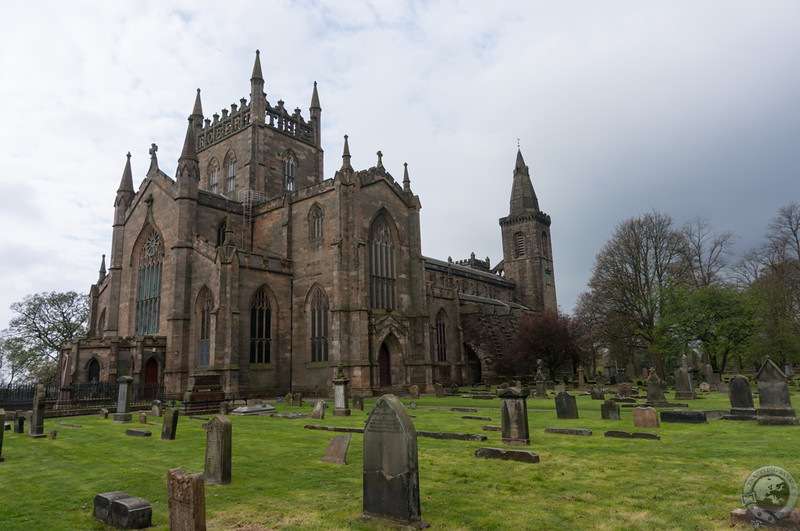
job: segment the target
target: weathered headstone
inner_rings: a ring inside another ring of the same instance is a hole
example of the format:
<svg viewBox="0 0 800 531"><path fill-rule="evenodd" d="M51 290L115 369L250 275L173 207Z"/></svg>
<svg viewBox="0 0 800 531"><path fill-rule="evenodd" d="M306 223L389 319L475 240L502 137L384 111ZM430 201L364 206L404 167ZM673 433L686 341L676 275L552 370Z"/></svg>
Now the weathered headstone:
<svg viewBox="0 0 800 531"><path fill-rule="evenodd" d="M656 368L651 368L647 380L647 401L650 403L661 403L666 402L661 381L655 369Z"/></svg>
<svg viewBox="0 0 800 531"><path fill-rule="evenodd" d="M417 444L417 435L411 419L399 399L391 394L380 397L368 417L363 436L363 512L367 515L380 517L408 523L417 522L421 520Z"/></svg>
<svg viewBox="0 0 800 531"><path fill-rule="evenodd" d="M662 410L660 413L661 422L666 423L707 423L706 411L690 410L686 410Z"/></svg>
<svg viewBox="0 0 800 531"><path fill-rule="evenodd" d="M311 417L315 419L324 419L325 415L325 404L324 400L318 400L315 405L312 411Z"/></svg>
<svg viewBox="0 0 800 531"><path fill-rule="evenodd" d="M493 459L510 460L529 463L538 463L540 460L538 455L531 451L527 450L515 450L500 448L483 447L476 450L475 455L477 457L482 457L488 459Z"/></svg>
<svg viewBox="0 0 800 531"><path fill-rule="evenodd" d="M515 446L530 445L526 399L530 394L529 387L515 387L499 388L496 392L501 401L501 417L502 433L501 440L503 444Z"/></svg>
<svg viewBox="0 0 800 531"><path fill-rule="evenodd" d="M113 422L124 423L132 422L132 415L129 410L130 404L130 385L133 380L133 378L129 376L122 376L116 380L119 384L118 391L117 410L113 418Z"/></svg>
<svg viewBox="0 0 800 531"><path fill-rule="evenodd" d="M767 356L755 378L757 382L759 395L759 406L757 410L758 423L772 425L794 425L798 423L794 409L792 405L785 375L777 365Z"/></svg>
<svg viewBox="0 0 800 531"><path fill-rule="evenodd" d="M13 422L13 433L17 434L21 434L25 433L25 426L26 416L24 412L20 410L17 410L15 418Z"/></svg>
<svg viewBox="0 0 800 531"><path fill-rule="evenodd" d="M28 430L29 431L28 435L32 437L44 437L45 397L45 386L42 384L38 384L35 392Z"/></svg>
<svg viewBox="0 0 800 531"><path fill-rule="evenodd" d="M698 386L698 391L706 393L711 391L710 383L706 382L701 382Z"/></svg>
<svg viewBox="0 0 800 531"><path fill-rule="evenodd" d="M726 420L756 420L757 416L749 381L746 377L740 375L736 375L730 379L729 386L729 399L731 407L729 414L721 417Z"/></svg>
<svg viewBox="0 0 800 531"><path fill-rule="evenodd" d="M709 385L711 391L717 391L721 380L719 373L714 372L713 367L709 364L705 365L706 381Z"/></svg>
<svg viewBox="0 0 800 531"><path fill-rule="evenodd" d="M287 393L284 398L284 403L288 406L293 406L294 404L294 397L292 393Z"/></svg>
<svg viewBox="0 0 800 531"><path fill-rule="evenodd" d="M163 422L162 427L161 440L175 440L177 428L179 417L179 410L174 408L167 408L163 414Z"/></svg>
<svg viewBox="0 0 800 531"><path fill-rule="evenodd" d="M419 399L420 395L419 388L416 384L409 386L409 397L413 399Z"/></svg>
<svg viewBox="0 0 800 531"><path fill-rule="evenodd" d="M593 385L590 389L590 398L593 400L605 400L604 389L604 385L601 383Z"/></svg>
<svg viewBox="0 0 800 531"><path fill-rule="evenodd" d="M635 427L653 428L657 428L660 426L656 410L651 407L637 407L633 409L633 421Z"/></svg>
<svg viewBox="0 0 800 531"><path fill-rule="evenodd" d="M620 420L620 406L616 402L610 401L605 401L601 406L601 418L605 420Z"/></svg>
<svg viewBox="0 0 800 531"><path fill-rule="evenodd" d="M93 500L93 516L98 519L106 523L111 523L111 506L114 500L131 497L127 493L120 491L113 491L111 492L101 493L96 495Z"/></svg>
<svg viewBox="0 0 800 531"><path fill-rule="evenodd" d="M624 382L618 385L617 394L618 398L630 398L632 395L632 387L630 383Z"/></svg>
<svg viewBox="0 0 800 531"><path fill-rule="evenodd" d="M696 394L694 389L691 375L685 368L681 367L674 372L675 382L675 400L687 400L696 399Z"/></svg>
<svg viewBox="0 0 800 531"><path fill-rule="evenodd" d="M414 403L413 401L408 404L408 409L412 410L416 410L417 409L417 405L415 401Z"/></svg>
<svg viewBox="0 0 800 531"><path fill-rule="evenodd" d="M51 429L48 435L48 439L51 440L53 440L57 438L57 433L58 433L57 429Z"/></svg>
<svg viewBox="0 0 800 531"><path fill-rule="evenodd" d="M349 391L348 386L350 379L346 377L344 373L343 365L340 361L337 367L337 373L336 377L333 381L334 387L334 408L333 412L334 416L350 416L351 412L349 406Z"/></svg>
<svg viewBox="0 0 800 531"><path fill-rule="evenodd" d="M159 400L153 400L151 404L151 416L157 417L161 417L163 412L163 406L161 401Z"/></svg>
<svg viewBox="0 0 800 531"><path fill-rule="evenodd" d="M147 424L148 422L148 416L147 412L140 412L139 415L139 423L142 424Z"/></svg>
<svg viewBox="0 0 800 531"><path fill-rule="evenodd" d="M223 485L231 483L232 426L231 421L225 416L217 415L207 424L207 438L204 475L205 480L210 483Z"/></svg>
<svg viewBox="0 0 800 531"><path fill-rule="evenodd" d="M205 503L205 486L202 474L196 473L189 473L179 467L168 471L167 476L169 519L169 531L206 531Z"/></svg>
<svg viewBox="0 0 800 531"><path fill-rule="evenodd" d="M443 386L439 383L435 383L434 386L435 394L436 398L444 398L445 394Z"/></svg>
<svg viewBox="0 0 800 531"><path fill-rule="evenodd" d="M101 408L98 413L98 416L103 419L107 419L109 414L109 412L107 408Z"/></svg>
<svg viewBox="0 0 800 531"><path fill-rule="evenodd" d="M5 430L6 414L4 409L0 409L0 462L4 462L4 458L2 455L2 451L4 435Z"/></svg>
<svg viewBox="0 0 800 531"><path fill-rule="evenodd" d="M292 406L297 407L302 407L303 405L303 397L301 393L294 393L292 397Z"/></svg>
<svg viewBox="0 0 800 531"><path fill-rule="evenodd" d="M112 501L110 509L110 521L111 525L119 529L139 529L146 528L151 526L152 512L152 507L149 501L142 498L132 497L119 498Z"/></svg>
<svg viewBox="0 0 800 531"><path fill-rule="evenodd" d="M345 434L334 437L329 443L327 447L326 453L322 461L338 464L347 464L346 458L351 438L351 433L345 433Z"/></svg>
<svg viewBox="0 0 800 531"><path fill-rule="evenodd" d="M230 406L229 402L222 400L219 405L220 407L220 414L223 415L227 415L229 414Z"/></svg>
<svg viewBox="0 0 800 531"><path fill-rule="evenodd" d="M544 399L548 398L547 389L547 381L541 381L537 380L535 383L535 387L534 398L539 399Z"/></svg>
<svg viewBox="0 0 800 531"><path fill-rule="evenodd" d="M554 393L558 394L566 392L566 385L563 383L558 383L554 385Z"/></svg>
<svg viewBox="0 0 800 531"><path fill-rule="evenodd" d="M577 370L578 376L578 390L581 391L586 391L586 384L584 372L584 369L582 365L580 365Z"/></svg>
<svg viewBox="0 0 800 531"><path fill-rule="evenodd" d="M364 398L361 396L354 396L353 399L353 409L359 411L363 411L364 409Z"/></svg>
<svg viewBox="0 0 800 531"><path fill-rule="evenodd" d="M150 437L152 434L152 432L148 430L136 429L128 429L124 432L126 436L137 437Z"/></svg>
<svg viewBox="0 0 800 531"><path fill-rule="evenodd" d="M546 428L544 433L563 434L567 435L586 436L591 436L593 432L589 429L579 428Z"/></svg>
<svg viewBox="0 0 800 531"><path fill-rule="evenodd" d="M564 419L578 419L578 413L576 399L574 396L566 392L560 392L555 399L557 418Z"/></svg>

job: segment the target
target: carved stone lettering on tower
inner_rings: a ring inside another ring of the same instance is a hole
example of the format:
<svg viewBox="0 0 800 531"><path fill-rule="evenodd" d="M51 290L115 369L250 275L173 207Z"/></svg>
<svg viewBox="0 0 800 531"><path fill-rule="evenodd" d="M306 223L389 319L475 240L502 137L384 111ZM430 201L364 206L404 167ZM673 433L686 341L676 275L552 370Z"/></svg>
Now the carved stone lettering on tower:
<svg viewBox="0 0 800 531"><path fill-rule="evenodd" d="M202 473L189 473L180 468L168 470L167 476L169 515L169 531L206 531L205 505L205 486Z"/></svg>
<svg viewBox="0 0 800 531"><path fill-rule="evenodd" d="M213 484L231 484L232 427L231 421L226 417L217 414L207 425L207 439L204 476L206 481Z"/></svg>
<svg viewBox="0 0 800 531"><path fill-rule="evenodd" d="M399 399L393 395L383 395L370 413L364 430L363 443L363 510L366 515L381 517L408 523L421 521L417 448L417 434L411 419Z"/></svg>

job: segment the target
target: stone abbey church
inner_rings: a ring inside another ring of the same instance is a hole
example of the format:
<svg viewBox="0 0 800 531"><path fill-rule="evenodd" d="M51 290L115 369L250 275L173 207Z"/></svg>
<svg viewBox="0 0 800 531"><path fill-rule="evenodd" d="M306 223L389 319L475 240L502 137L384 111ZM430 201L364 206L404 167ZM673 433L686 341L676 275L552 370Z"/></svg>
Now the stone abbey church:
<svg viewBox="0 0 800 531"><path fill-rule="evenodd" d="M114 203L113 234L108 264L104 255L98 280L90 289L90 318L86 337L63 347L60 364L60 383L111 382L126 375L141 383L163 383L167 397L189 399L205 396L273 396L291 391L327 396L338 362L342 363L353 393L367 396L406 391L412 383L431 393L434 383L465 385L493 377L493 365L511 341L517 320L525 312L557 307L548 215L541 211L522 155L519 151L508 182L511 194L509 214L499 220L504 258L492 268L488 259L442 260L421 255L420 199L412 190L407 168L399 182L382 165L380 151L374 167L357 171L351 166L348 139L344 138L341 166L330 179L323 178L322 110L315 82L307 119L299 109L289 112L282 101L269 103L257 51L250 84L250 95L209 118L203 114L199 89L174 178L161 171L153 144L149 168L136 191L129 153Z"/></svg>

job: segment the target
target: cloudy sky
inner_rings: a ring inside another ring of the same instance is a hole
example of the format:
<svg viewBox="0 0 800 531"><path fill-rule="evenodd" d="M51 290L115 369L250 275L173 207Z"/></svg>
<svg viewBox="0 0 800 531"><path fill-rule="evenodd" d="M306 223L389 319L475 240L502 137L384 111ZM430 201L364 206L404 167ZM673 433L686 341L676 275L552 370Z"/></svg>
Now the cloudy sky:
<svg viewBox="0 0 800 531"><path fill-rule="evenodd" d="M0 329L13 316L8 307L28 294L52 290L85 292L96 279L102 253L109 253L113 204L127 152L131 151L135 187L147 172L149 144L158 143L160 167L173 175L197 87L201 88L206 117L247 96L255 49L260 49L268 100L308 112L313 81L319 82L327 178L340 166L343 134L349 134L354 168L373 167L380 148L387 168L398 180L407 161L414 192L421 196L423 253L434 258L501 257L499 218L507 214L517 142L529 166L541 208L551 216L558 301L569 312L590 276L595 256L621 220L655 209L670 214L678 224L705 215L715 229L737 233L737 253L758 245L778 208L800 198L800 3L793 1L462 1L243 1L61 2L7 2L0 39L0 102L5 119L0 134Z"/></svg>

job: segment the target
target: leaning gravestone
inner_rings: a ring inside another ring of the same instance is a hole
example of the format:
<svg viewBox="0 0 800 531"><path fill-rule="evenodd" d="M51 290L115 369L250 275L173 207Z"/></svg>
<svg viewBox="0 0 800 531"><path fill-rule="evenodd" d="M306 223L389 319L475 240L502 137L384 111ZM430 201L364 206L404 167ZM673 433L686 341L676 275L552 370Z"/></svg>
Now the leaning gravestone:
<svg viewBox="0 0 800 531"><path fill-rule="evenodd" d="M118 392L117 410L113 418L113 422L124 423L131 422L132 416L129 410L130 404L130 385L133 380L133 378L129 376L121 376L117 381L119 385Z"/></svg>
<svg viewBox="0 0 800 531"><path fill-rule="evenodd" d="M564 391L558 394L555 399L557 418L562 419L575 419L579 418L577 409L576 398L568 393Z"/></svg>
<svg viewBox="0 0 800 531"><path fill-rule="evenodd" d="M408 523L417 522L421 520L417 448L417 433L409 416L399 399L392 394L381 396L368 416L363 437L363 512L367 515L380 517Z"/></svg>
<svg viewBox="0 0 800 531"><path fill-rule="evenodd" d="M173 440L175 439L179 416L179 410L172 408L167 408L163 415L163 422L162 427L161 440Z"/></svg>
<svg viewBox="0 0 800 531"><path fill-rule="evenodd" d="M604 402L601 406L601 418L605 420L620 420L620 406L615 402L609 400Z"/></svg>
<svg viewBox="0 0 800 531"><path fill-rule="evenodd" d="M659 422L656 409L649 407L637 407L633 409L633 419L635 427L654 428L659 428Z"/></svg>
<svg viewBox="0 0 800 531"><path fill-rule="evenodd" d="M691 375L685 368L681 367L674 372L675 382L675 400L687 400L696 399L696 394L694 389Z"/></svg>
<svg viewBox="0 0 800 531"><path fill-rule="evenodd" d="M45 395L45 386L42 384L38 384L36 390L33 403L33 408L30 417L29 425L28 429L29 431L28 435L35 438L44 437Z"/></svg>
<svg viewBox="0 0 800 531"><path fill-rule="evenodd" d="M204 474L206 482L222 485L231 483L232 426L231 422L226 416L216 415L207 425L207 439Z"/></svg>
<svg viewBox="0 0 800 531"><path fill-rule="evenodd" d="M662 403L666 402L661 381L655 369L656 368L651 368L647 381L647 401L650 403Z"/></svg>
<svg viewBox="0 0 800 531"><path fill-rule="evenodd" d="M348 451L351 438L351 433L345 433L345 434L334 437L329 443L327 447L326 454L322 460L324 462L328 462L338 464L347 464L346 457Z"/></svg>
<svg viewBox="0 0 800 531"><path fill-rule="evenodd" d="M325 404L324 400L318 400L315 405L312 411L311 417L314 419L324 419L325 415Z"/></svg>
<svg viewBox="0 0 800 531"><path fill-rule="evenodd" d="M759 407L757 411L758 423L770 425L798 425L794 407L793 409L785 376L779 367L767 356L755 378L757 382L759 395Z"/></svg>
<svg viewBox="0 0 800 531"><path fill-rule="evenodd" d="M409 397L412 399L419 399L420 395L419 388L415 383L415 385L411 385L409 389Z"/></svg>
<svg viewBox="0 0 800 531"><path fill-rule="evenodd" d="M503 444L515 446L528 445L530 444L526 399L530 394L530 389L527 387L520 386L518 387L512 387L500 388L496 390L497 395L501 400L501 417L502 433L501 440Z"/></svg>
<svg viewBox="0 0 800 531"><path fill-rule="evenodd" d="M0 409L0 462L4 462L4 458L2 456L2 451L3 443L5 428L6 414L4 409Z"/></svg>
<svg viewBox="0 0 800 531"><path fill-rule="evenodd" d="M725 420L756 420L757 416L749 381L746 377L739 375L735 375L730 379L729 386L729 399L731 407L729 414L722 417Z"/></svg>
<svg viewBox="0 0 800 531"><path fill-rule="evenodd" d="M443 386L439 383L435 383L434 385L435 393L436 398L444 398L445 394Z"/></svg>
<svg viewBox="0 0 800 531"><path fill-rule="evenodd" d="M169 516L169 531L206 531L205 505L205 487L202 474L196 473L189 473L179 467L168 471L167 476Z"/></svg>

